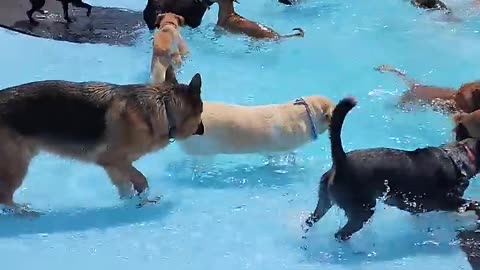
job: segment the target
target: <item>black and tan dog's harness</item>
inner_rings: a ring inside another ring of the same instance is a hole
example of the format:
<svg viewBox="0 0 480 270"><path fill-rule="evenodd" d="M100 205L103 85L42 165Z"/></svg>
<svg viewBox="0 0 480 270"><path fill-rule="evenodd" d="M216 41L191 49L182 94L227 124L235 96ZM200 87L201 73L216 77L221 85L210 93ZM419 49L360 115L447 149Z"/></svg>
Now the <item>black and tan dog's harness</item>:
<svg viewBox="0 0 480 270"><path fill-rule="evenodd" d="M448 156L453 162L457 168L461 177L465 179L465 180L470 178L478 173L479 169L477 165L477 160L475 152L466 144L460 142L459 145L461 145L464 149L467 154L468 160L470 162L467 162L459 156L459 153L453 149L446 147L442 149Z"/></svg>

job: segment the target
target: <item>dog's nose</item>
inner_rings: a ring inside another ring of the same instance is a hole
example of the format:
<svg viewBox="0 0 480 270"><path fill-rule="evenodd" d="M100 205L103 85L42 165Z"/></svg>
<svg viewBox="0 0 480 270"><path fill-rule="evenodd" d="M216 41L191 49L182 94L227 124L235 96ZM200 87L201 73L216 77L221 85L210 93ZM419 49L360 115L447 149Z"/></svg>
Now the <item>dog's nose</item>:
<svg viewBox="0 0 480 270"><path fill-rule="evenodd" d="M204 133L204 125L202 121L201 121L198 126L197 129L193 135L203 135Z"/></svg>

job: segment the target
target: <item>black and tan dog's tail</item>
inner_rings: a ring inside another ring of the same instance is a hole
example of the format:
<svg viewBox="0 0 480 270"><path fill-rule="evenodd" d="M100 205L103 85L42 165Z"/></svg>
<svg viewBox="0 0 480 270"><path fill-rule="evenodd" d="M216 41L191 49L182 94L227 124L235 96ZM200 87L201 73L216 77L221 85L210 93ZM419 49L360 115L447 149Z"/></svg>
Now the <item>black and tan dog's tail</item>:
<svg viewBox="0 0 480 270"><path fill-rule="evenodd" d="M282 38L297 37L304 37L304 30L301 28L293 28L293 31L297 31L298 32L286 35L281 36Z"/></svg>
<svg viewBox="0 0 480 270"><path fill-rule="evenodd" d="M330 125L329 129L331 146L331 151L332 159L334 166L338 169L345 163L346 159L346 154L343 148L341 137L341 130L346 116L349 111L355 107L357 103L356 99L352 97L348 97L341 100L336 106L333 111Z"/></svg>

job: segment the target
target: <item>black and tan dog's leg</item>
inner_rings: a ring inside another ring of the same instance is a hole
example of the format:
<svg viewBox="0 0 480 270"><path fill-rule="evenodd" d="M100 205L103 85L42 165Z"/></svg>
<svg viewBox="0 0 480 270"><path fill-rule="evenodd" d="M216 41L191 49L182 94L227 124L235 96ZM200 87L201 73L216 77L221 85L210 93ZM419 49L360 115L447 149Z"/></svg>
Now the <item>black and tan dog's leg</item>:
<svg viewBox="0 0 480 270"><path fill-rule="evenodd" d="M314 211L305 221L302 225L303 230L306 234L310 228L324 216L333 205L329 196L328 191L328 185L329 179L332 175L326 175L322 177L319 189L318 196L318 201L316 207Z"/></svg>
<svg viewBox="0 0 480 270"><path fill-rule="evenodd" d="M345 211L348 219L347 224L343 227L335 234L335 238L342 241L350 239L352 235L358 231L363 228L364 224L371 218L374 212L375 203L366 204L361 208L352 208Z"/></svg>

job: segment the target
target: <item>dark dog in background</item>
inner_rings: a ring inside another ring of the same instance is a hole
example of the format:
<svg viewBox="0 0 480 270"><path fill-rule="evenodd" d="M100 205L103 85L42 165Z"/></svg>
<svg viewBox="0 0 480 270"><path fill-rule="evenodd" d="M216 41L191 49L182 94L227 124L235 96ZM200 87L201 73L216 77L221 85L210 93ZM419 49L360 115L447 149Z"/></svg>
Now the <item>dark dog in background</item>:
<svg viewBox="0 0 480 270"><path fill-rule="evenodd" d="M293 5L298 3L300 1L298 0L278 0L278 2L286 5Z"/></svg>
<svg viewBox="0 0 480 270"><path fill-rule="evenodd" d="M73 6L87 9L87 11L86 15L89 17L91 13L92 6L86 3L85 3L81 0L56 0L62 3L62 6L64 14L64 19L69 23L73 22L72 21L69 16L68 11L68 5L70 2ZM45 14L48 13L44 10L42 10L42 9L45 4L46 0L30 0L30 1L32 8L28 11L26 13L28 17L31 24L34 25L38 25L38 22L33 19L33 13L37 11L41 13L41 14Z"/></svg>
<svg viewBox="0 0 480 270"><path fill-rule="evenodd" d="M31 211L13 202L13 194L21 186L26 175L31 161L40 151L46 151L64 157L96 164L105 169L111 181L116 187L121 198L127 198L138 194L142 204L157 201L145 198L149 186L146 177L131 164L148 153L164 148L174 139L181 140L193 135L203 135L204 127L201 118L203 107L201 96L201 74L196 74L188 85L178 83L172 69L168 69L165 82L154 86L142 84L120 85L98 82L38 81L11 87L0 91L0 168L0 204L15 214L31 214Z"/></svg>
<svg viewBox="0 0 480 270"><path fill-rule="evenodd" d="M201 23L203 17L208 7L214 3L207 0L148 0L147 4L143 12L144 20L150 30L155 29L155 22L158 14L167 13L173 13L182 16L185 20L185 24L193 28L198 27Z"/></svg>
<svg viewBox="0 0 480 270"><path fill-rule="evenodd" d="M377 199L383 197L384 203L412 213L420 213L434 211L454 211L458 212L473 211L480 217L480 208L478 202L464 199L463 195L469 184L469 180L478 173L480 153L480 142L476 139L469 139L436 147L429 147L408 151L386 148L376 148L352 151L348 153L344 152L341 139L341 131L344 120L348 112L357 104L353 98L346 98L339 102L333 112L330 127L331 150L333 165L321 178L318 195L318 202L315 210L303 225L305 232L324 216L331 207L335 204L345 211L348 220L347 224L336 233L335 237L340 240L347 240L356 232L361 229L374 213Z"/></svg>
<svg viewBox="0 0 480 270"><path fill-rule="evenodd" d="M411 4L417 7L425 9L434 10L441 10L450 11L448 7L442 1L438 0L411 0Z"/></svg>

